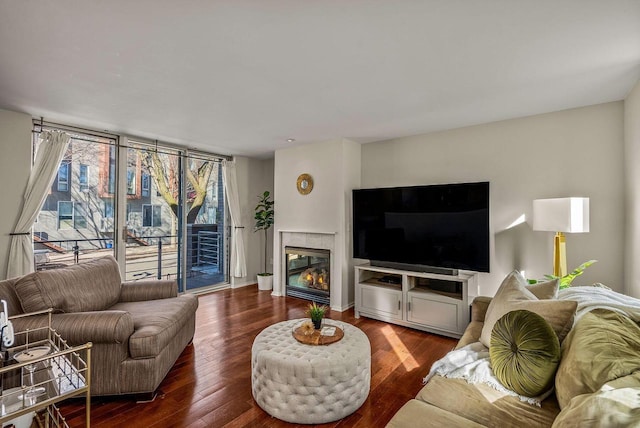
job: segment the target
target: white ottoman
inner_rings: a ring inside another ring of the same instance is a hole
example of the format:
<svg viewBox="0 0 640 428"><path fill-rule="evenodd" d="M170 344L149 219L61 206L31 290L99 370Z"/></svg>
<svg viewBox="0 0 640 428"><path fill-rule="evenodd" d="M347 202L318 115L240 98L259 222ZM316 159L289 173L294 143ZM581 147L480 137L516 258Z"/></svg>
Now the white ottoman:
<svg viewBox="0 0 640 428"><path fill-rule="evenodd" d="M324 346L316 346L299 343L292 335L293 327L301 323L304 319L297 319L278 323L268 327L258 334L252 346L252 394L259 406L272 416L288 422L310 424L325 423L338 420L354 412L363 404L369 393L371 373L371 350L368 338L360 329L349 324L334 320L327 320L328 323L339 326L344 332L344 338L338 342Z"/></svg>

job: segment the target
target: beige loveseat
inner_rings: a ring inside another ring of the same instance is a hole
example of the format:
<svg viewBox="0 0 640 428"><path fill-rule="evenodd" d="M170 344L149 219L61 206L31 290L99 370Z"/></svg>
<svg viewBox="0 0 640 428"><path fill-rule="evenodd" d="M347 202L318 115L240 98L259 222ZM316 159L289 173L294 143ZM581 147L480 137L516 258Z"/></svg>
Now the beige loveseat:
<svg viewBox="0 0 640 428"><path fill-rule="evenodd" d="M0 281L0 298L7 301L9 316L53 308L52 325L71 346L93 342L91 368L92 374L91 395L135 394L150 393L155 391L186 346L192 341L195 329L195 317L198 301L194 295L177 295L177 285L174 281L158 280L147 280L135 282L122 282L116 260L111 256L60 269L36 272L17 278ZM15 331L47 324L46 315L14 320Z"/></svg>
<svg viewBox="0 0 640 428"><path fill-rule="evenodd" d="M555 392L541 402L540 407L520 401L518 397L505 394L485 384L470 384L463 380L434 376L417 395L400 409L388 424L388 428L442 427L475 427L479 426L496 427L601 427L640 426L640 326L626 315L604 309L596 309L581 317L566 337L562 345L562 358L555 377ZM472 320L455 349L479 341L491 298L479 297L472 302Z"/></svg>

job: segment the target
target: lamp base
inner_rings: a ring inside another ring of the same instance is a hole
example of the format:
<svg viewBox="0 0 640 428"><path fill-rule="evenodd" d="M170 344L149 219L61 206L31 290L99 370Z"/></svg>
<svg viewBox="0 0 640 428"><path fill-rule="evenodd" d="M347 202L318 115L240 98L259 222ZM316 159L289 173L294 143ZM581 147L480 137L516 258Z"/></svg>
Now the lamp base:
<svg viewBox="0 0 640 428"><path fill-rule="evenodd" d="M554 239L554 258L553 275L558 277L562 277L567 274L566 251L566 245L565 236L563 232L556 232Z"/></svg>

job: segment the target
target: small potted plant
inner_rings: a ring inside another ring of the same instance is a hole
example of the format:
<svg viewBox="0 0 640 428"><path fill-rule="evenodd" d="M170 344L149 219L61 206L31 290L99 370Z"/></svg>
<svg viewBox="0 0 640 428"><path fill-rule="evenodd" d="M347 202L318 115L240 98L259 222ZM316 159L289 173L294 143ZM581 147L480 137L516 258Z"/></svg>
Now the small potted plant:
<svg viewBox="0 0 640 428"><path fill-rule="evenodd" d="M264 271L257 274L258 284L259 290L271 290L273 285L273 274L267 271L267 265L268 231L274 223L274 211L273 207L274 203L270 198L270 192L265 190L263 194L258 196L259 202L255 209L255 216L254 214L255 223L254 232L260 230L264 231Z"/></svg>
<svg viewBox="0 0 640 428"><path fill-rule="evenodd" d="M328 307L324 305L319 306L314 301L308 305L307 314L311 319L316 330L320 330L321 328L322 320L325 314L328 309Z"/></svg>

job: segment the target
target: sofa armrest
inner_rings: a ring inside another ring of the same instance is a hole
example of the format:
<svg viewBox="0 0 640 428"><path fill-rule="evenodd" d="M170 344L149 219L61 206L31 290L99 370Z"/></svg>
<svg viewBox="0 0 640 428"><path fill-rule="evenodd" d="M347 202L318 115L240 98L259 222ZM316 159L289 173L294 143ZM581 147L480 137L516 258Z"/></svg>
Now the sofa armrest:
<svg viewBox="0 0 640 428"><path fill-rule="evenodd" d="M127 343L129 338L134 330L134 324L131 316L127 311L111 310L102 311L71 313L54 314L52 317L52 327L67 341L73 345L83 344L87 342L100 343Z"/></svg>
<svg viewBox="0 0 640 428"><path fill-rule="evenodd" d="M474 298L471 308L471 321L475 321L479 322L484 323L486 313L489 305L492 299L491 297L479 296Z"/></svg>
<svg viewBox="0 0 640 428"><path fill-rule="evenodd" d="M122 282L121 294L120 295L119 302L131 302L153 300L177 297L178 291L177 282L173 280L141 280L141 281Z"/></svg>

